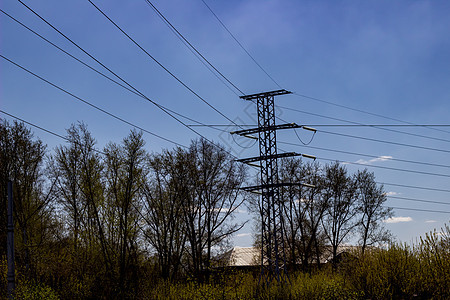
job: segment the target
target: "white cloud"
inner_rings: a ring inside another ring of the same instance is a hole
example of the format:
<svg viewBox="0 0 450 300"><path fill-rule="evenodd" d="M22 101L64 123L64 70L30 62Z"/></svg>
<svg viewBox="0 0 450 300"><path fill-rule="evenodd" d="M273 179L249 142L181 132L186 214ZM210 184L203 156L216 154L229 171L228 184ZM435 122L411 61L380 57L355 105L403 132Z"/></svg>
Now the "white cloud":
<svg viewBox="0 0 450 300"><path fill-rule="evenodd" d="M226 207L222 208L214 208L213 210L214 212L225 213L229 213L231 209L232 208ZM233 210L235 211L233 212L246 214L249 213L245 210L237 208L237 209Z"/></svg>
<svg viewBox="0 0 450 300"><path fill-rule="evenodd" d="M237 234L236 237L244 237L251 236L251 233L239 233L241 234Z"/></svg>
<svg viewBox="0 0 450 300"><path fill-rule="evenodd" d="M435 223L438 221L434 220L429 220L425 221L425 223Z"/></svg>
<svg viewBox="0 0 450 300"><path fill-rule="evenodd" d="M406 222L410 222L414 220L410 217L392 217L390 218L385 220L382 222L389 223L395 223Z"/></svg>
<svg viewBox="0 0 450 300"><path fill-rule="evenodd" d="M375 162L384 161L385 161L389 160L393 158L392 156L379 156L379 157L368 160L365 160L361 159L355 162L361 164L369 165Z"/></svg>
<svg viewBox="0 0 450 300"><path fill-rule="evenodd" d="M400 195L401 193L394 192L390 191L391 192L386 192L385 195L387 196L391 196Z"/></svg>

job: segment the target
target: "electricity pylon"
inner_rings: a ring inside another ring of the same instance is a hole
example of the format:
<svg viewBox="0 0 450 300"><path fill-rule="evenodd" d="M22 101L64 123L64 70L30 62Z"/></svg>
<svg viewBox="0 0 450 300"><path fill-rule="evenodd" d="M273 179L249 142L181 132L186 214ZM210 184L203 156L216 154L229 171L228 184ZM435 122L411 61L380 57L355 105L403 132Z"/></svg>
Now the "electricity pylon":
<svg viewBox="0 0 450 300"><path fill-rule="evenodd" d="M284 224L284 202L280 195L280 188L284 186L295 185L292 183L285 183L279 182L278 169L278 158L302 155L294 152L282 153L277 153L276 131L281 129L298 128L303 127L294 123L278 125L275 124L275 114L274 97L280 95L291 94L292 93L283 89L274 91L242 96L240 98L250 101L256 102L258 115L258 127L246 130L235 131L230 133L250 137L251 134L258 134L260 156L237 160L243 163L252 164L259 161L260 173L260 185L245 187L244 190L254 192L258 191L261 196L261 200L259 206L261 221L261 275L260 282L267 284L274 280L281 284L290 281L286 267L286 257L284 243L285 231Z"/></svg>

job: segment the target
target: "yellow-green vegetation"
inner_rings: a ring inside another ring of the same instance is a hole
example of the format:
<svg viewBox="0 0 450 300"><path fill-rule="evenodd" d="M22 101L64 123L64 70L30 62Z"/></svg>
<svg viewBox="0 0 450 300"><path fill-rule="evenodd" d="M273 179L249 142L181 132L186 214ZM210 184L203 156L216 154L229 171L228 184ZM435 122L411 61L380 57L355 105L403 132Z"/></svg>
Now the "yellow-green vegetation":
<svg viewBox="0 0 450 300"><path fill-rule="evenodd" d="M328 267L323 267L310 273L296 272L290 275L290 284L280 285L273 283L267 287L263 288L258 284L258 278L249 273L237 272L222 276L218 281L206 284L200 284L193 281L181 283L171 283L165 280L155 284L154 288L148 291L147 297L154 299L320 299L408 299L412 298L427 299L450 299L450 230L447 225L442 233L433 232L428 234L416 245L410 246L402 244L394 244L385 249L370 249L363 255L356 253L350 258L342 263L336 271Z"/></svg>
<svg viewBox="0 0 450 300"><path fill-rule="evenodd" d="M346 275L351 282L355 289L363 292L366 297L374 299L409 298L413 297L428 298L446 299L450 298L450 229L447 225L441 233L433 232L428 234L416 245L410 247L406 245L391 245L388 250L374 249L365 255L360 257L347 265Z"/></svg>
<svg viewBox="0 0 450 300"><path fill-rule="evenodd" d="M328 271L323 271L316 274L305 274L301 273L293 274L290 279L290 283L279 285L274 282L266 287L261 287L258 283L258 278L254 278L251 274L241 272L230 274L224 277L225 281L206 284L200 284L192 282L172 284L165 281L158 283L148 296L153 299L260 299L355 299L359 298L362 294L355 291L349 284L345 282L345 278L337 274L332 274Z"/></svg>
<svg viewBox="0 0 450 300"><path fill-rule="evenodd" d="M367 250L364 255L355 252L340 264L336 270L327 265L308 273L297 271L290 274L290 283L279 285L273 282L268 286L259 284L259 277L251 272L243 271L226 271L214 272L208 283L200 283L193 279L182 278L170 281L157 278L150 265L145 278L141 278L140 285L130 299L408 299L412 298L427 299L450 299L450 229L447 225L441 233L433 232L428 234L415 245L395 244L384 249L374 248ZM88 289L97 289L107 283L99 281L96 285L86 284L86 280L72 278L52 286L51 281L41 282L26 279L18 271L17 279L16 299L92 299L94 294L99 295L98 291L93 292ZM0 263L3 294L6 289L6 262L4 258Z"/></svg>
<svg viewBox="0 0 450 300"><path fill-rule="evenodd" d="M227 262L218 261L217 250L228 248L230 239L244 224L236 221L234 213L246 200L248 204L256 203L239 189L247 180L246 169L235 162L234 158L220 146L205 140L194 140L188 149L180 148L151 154L146 151L142 132L132 131L120 144L110 143L101 152L96 150L96 142L84 124L73 125L67 132L68 144L57 147L51 155L46 151L46 147L24 124L0 122L0 211L0 220L6 225L7 182L13 182L15 271L16 275L15 299L369 299L450 298L450 230L447 225L441 232L432 232L413 245L394 244L382 250L366 246L388 241L391 234L383 229L382 221L392 214L383 204L386 200L382 187L377 186L373 173L365 171L352 175L337 163L322 167L317 164L303 165L300 160L284 161L280 166L284 177L314 184L314 190L293 189L285 198L290 207L286 220L287 268L304 271L290 272L289 282L279 285L275 281L265 285L259 284L258 268L245 271L223 267ZM0 226L0 298L6 298L7 276L6 251L7 231L5 226ZM361 244L356 253L336 253L342 243L341 234L360 238ZM333 265L315 266L330 245L333 251ZM325 224L331 224L330 228L321 228Z"/></svg>

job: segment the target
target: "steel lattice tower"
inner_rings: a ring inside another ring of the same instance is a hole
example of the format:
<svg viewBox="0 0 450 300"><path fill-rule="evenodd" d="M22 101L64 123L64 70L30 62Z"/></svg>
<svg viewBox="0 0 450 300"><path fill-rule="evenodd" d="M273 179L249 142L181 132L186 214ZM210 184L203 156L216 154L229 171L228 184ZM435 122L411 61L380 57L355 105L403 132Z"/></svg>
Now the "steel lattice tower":
<svg viewBox="0 0 450 300"><path fill-rule="evenodd" d="M293 124L275 125L275 114L274 97L278 95L291 94L285 90L279 90L263 93L241 96L240 98L252 101L256 100L258 117L258 127L251 129L232 132L232 134L236 134L247 136L250 134L258 133L259 137L259 148L260 156L237 160L244 163L260 162L260 185L247 187L243 190L254 191L260 190L261 200L259 207L261 218L261 278L260 282L268 283L274 279L280 283L289 281L288 274L286 268L286 258L284 246L284 222L283 217L284 205L280 195L280 187L293 184L287 183L280 183L278 173L278 158L301 155L293 152L277 154L276 130L280 129L295 128L302 127L292 123Z"/></svg>

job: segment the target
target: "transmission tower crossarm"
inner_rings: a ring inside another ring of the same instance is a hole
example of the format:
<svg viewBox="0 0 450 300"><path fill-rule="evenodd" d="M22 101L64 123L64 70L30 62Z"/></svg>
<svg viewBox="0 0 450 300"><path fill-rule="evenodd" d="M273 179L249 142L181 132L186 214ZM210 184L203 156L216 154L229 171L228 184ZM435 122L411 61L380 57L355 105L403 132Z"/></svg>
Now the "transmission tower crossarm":
<svg viewBox="0 0 450 300"><path fill-rule="evenodd" d="M244 163L249 163L264 160L282 158L287 157L298 156L303 155L295 152L287 152L285 153L281 153L272 155L260 156L241 159L236 160L236 161Z"/></svg>
<svg viewBox="0 0 450 300"><path fill-rule="evenodd" d="M256 99L261 98L271 97L279 95L291 94L293 93L284 89L280 89L282 90L278 90L260 93L255 94L247 95L240 96L241 99L248 100L252 100Z"/></svg>
<svg viewBox="0 0 450 300"><path fill-rule="evenodd" d="M271 126L267 126L254 128L235 131L230 132L230 134L237 134L243 136L245 136L251 134L258 133L264 131L272 130L287 129L300 128L304 127L295 123L288 123L286 124L277 125Z"/></svg>
<svg viewBox="0 0 450 300"><path fill-rule="evenodd" d="M266 184L262 185L258 185L252 186L242 187L241 190L252 192L264 189L272 188L285 187L294 186L298 186L315 187L314 185L303 183L284 182L282 183Z"/></svg>

